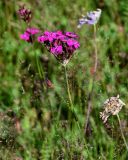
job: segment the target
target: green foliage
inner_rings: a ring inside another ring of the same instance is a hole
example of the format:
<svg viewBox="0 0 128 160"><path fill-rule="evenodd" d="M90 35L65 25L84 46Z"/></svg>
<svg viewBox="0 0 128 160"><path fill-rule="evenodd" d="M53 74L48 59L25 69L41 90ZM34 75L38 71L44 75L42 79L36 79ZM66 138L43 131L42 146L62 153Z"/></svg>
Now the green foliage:
<svg viewBox="0 0 128 160"><path fill-rule="evenodd" d="M127 42L128 38L127 34L128 30L128 5L127 0L103 0L96 1L90 0L87 1L83 0L78 1L68 0L41 0L21 1L33 10L33 19L31 25L40 29L53 31L57 29L76 32L79 36L81 47L73 57L68 65L68 74L71 93L74 105L74 109L78 116L79 120L79 124L73 120L69 123L68 118L68 107L69 103L65 83L63 67L58 63L54 57L43 48L39 49L38 43L33 46L19 39L19 35L24 32L26 26L24 22L20 21L16 13L20 2L13 0L8 1L2 0L0 3L0 22L1 26L0 33L1 37L0 42L0 159L4 160L9 159L9 160L19 158L26 160L35 160L39 159L46 160L59 160L63 159L68 160L93 160L97 159L116 160L122 160L127 159L128 155L125 148L120 132L116 116L110 117L109 122L111 130L104 126L99 116L99 112L102 111L102 104L108 97L120 94L121 99L126 103L126 107L124 107L120 113L122 121L123 131L128 142L128 117L127 119L128 109L127 105L128 103L128 81L127 77L128 73L128 49ZM93 107L90 118L91 127L90 136L84 136L84 126L86 118L87 106L87 99L90 87L92 76L91 72L94 62L94 54L93 27L85 25L81 29L77 29L78 18L83 14L90 10L94 10L101 7L102 11L101 19L98 25L97 36L98 58L98 69L94 86ZM42 70L44 77L40 78L36 61L36 57ZM47 78L52 82L52 87L48 87L44 78Z"/></svg>

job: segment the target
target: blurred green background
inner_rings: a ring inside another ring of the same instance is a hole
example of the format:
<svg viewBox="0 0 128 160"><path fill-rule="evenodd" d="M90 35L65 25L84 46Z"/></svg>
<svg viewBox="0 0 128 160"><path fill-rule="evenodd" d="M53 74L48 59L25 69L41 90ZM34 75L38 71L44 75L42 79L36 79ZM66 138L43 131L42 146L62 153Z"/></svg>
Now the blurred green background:
<svg viewBox="0 0 128 160"><path fill-rule="evenodd" d="M123 108L120 113L122 128L128 143L128 53L128 0L76 0L30 0L26 1L6 0L0 0L0 36L1 34L0 42L0 159L5 160L83 160L128 160L128 154L122 139L118 123L116 116L110 117L109 120L110 129L104 126L99 116L99 112L102 111L102 106L104 102L108 97L120 95L120 98L127 104ZM81 46L68 64L68 74L71 92L75 110L79 118L80 128L75 121L72 126L68 123L67 114L67 107L68 99L65 87L64 71L62 67L51 54L47 52L43 46L40 48L39 44L32 45L24 41L20 40L19 35L23 33L26 28L26 24L19 19L16 12L21 4L24 4L33 11L33 18L31 26L39 28L43 31L47 30L52 31L59 30L76 32L79 36L79 41ZM102 14L97 27L98 67L94 89L93 106L90 119L91 123L91 130L90 135L84 135L84 124L86 119L87 103L87 99L90 86L90 81L92 77L91 71L94 63L93 34L93 30L92 26L85 25L81 29L77 29L78 20L82 15L91 10L95 10L98 8L102 8ZM39 77L35 56L36 52L43 70L45 79ZM47 85L47 79L51 81L53 87Z"/></svg>

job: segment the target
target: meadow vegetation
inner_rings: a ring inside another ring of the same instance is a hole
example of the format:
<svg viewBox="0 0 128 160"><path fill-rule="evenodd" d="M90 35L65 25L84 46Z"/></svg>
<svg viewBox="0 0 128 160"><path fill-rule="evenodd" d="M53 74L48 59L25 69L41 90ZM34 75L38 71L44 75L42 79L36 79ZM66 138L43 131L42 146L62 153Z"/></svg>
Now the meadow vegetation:
<svg viewBox="0 0 128 160"><path fill-rule="evenodd" d="M0 0L0 36L1 34L0 43L0 159L5 160L128 160L128 152L122 138L118 121L117 116L110 116L106 125L105 125L100 117L100 113L103 109L103 104L106 99L110 97L120 95L120 99L126 104L119 113L121 121L122 130L128 144L128 53L128 0L81 0L77 1L71 0L22 0L22 2L14 0ZM32 44L24 41L20 39L20 35L26 30L26 24L18 18L17 11L22 3L32 10L32 26L38 28L43 32L47 30L52 31L59 30L73 32L79 36L78 40L80 45L67 65L67 73L74 111L77 116L77 121L72 114L69 117L69 108L70 104L66 87L64 68L44 46L38 43ZM89 11L95 10L99 7L102 11L100 19L97 25L96 44L98 52L98 61L93 90L93 95L91 99L92 106L89 118L89 123L85 134L85 125L87 116L88 98L92 84L92 79L94 72L94 60L95 58L94 49L93 26L87 25L77 28L79 18L84 15Z"/></svg>

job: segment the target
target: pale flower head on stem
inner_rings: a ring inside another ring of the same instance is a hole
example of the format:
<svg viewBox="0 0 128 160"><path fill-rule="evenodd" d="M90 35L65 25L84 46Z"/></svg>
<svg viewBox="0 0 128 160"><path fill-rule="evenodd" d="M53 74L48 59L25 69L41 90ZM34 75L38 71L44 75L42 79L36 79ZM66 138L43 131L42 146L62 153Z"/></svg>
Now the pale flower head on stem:
<svg viewBox="0 0 128 160"><path fill-rule="evenodd" d="M76 27L80 28L82 25L86 24L91 25L95 25L98 21L101 15L101 9L98 9L95 11L86 12L88 13L80 19L79 20L78 26Z"/></svg>
<svg viewBox="0 0 128 160"><path fill-rule="evenodd" d="M102 112L100 112L100 117L103 121L103 123L106 123L107 120L110 115L117 115L125 104L122 100L119 99L119 95L116 96L118 97L111 97L104 102L104 111Z"/></svg>

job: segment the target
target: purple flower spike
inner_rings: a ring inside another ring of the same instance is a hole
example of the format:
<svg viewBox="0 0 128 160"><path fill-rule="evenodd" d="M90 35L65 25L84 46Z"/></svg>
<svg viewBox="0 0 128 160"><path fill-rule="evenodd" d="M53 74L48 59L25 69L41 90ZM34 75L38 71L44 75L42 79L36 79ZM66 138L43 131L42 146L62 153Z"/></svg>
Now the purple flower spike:
<svg viewBox="0 0 128 160"><path fill-rule="evenodd" d="M53 54L56 58L58 60L64 65L66 65L69 61L69 60L72 56L75 50L80 47L80 45L76 39L79 37L75 34L71 32L62 33L61 31L52 32L46 31L45 30L44 34L38 37L38 42L45 44L46 47L49 52Z"/></svg>
<svg viewBox="0 0 128 160"><path fill-rule="evenodd" d="M83 16L83 18L79 19L79 23L77 27L79 28L84 24L93 25L97 23L101 15L101 9L98 9L95 11L88 12L86 16Z"/></svg>

